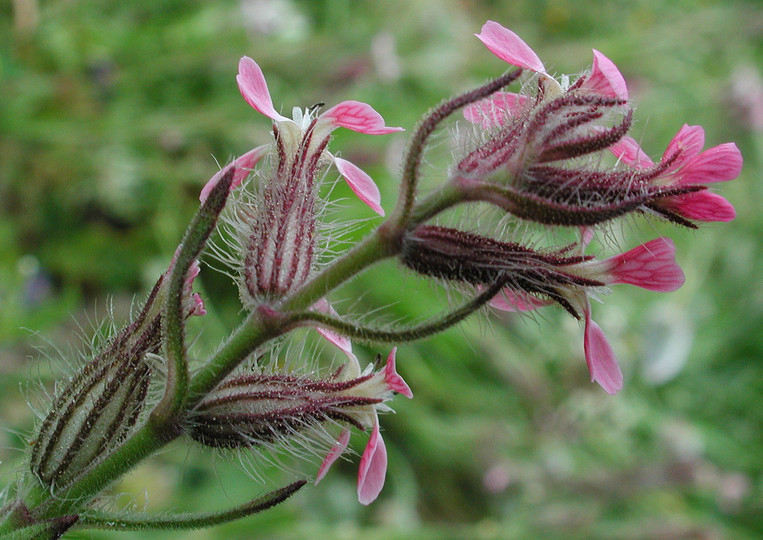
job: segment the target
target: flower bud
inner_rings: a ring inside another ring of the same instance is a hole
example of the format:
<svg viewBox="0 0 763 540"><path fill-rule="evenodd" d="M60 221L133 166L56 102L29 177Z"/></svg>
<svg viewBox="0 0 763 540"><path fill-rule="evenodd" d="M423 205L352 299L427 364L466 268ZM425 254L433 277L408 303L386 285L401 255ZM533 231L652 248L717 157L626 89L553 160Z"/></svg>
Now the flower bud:
<svg viewBox="0 0 763 540"><path fill-rule="evenodd" d="M139 315L107 343L99 353L58 392L38 431L30 461L31 470L44 484L59 489L66 487L112 452L132 431L145 408L151 372L150 358L161 351L161 314L166 296L166 283L175 261L169 269L156 283ZM182 307L186 317L204 314L201 298L191 290L192 282L199 270L197 262L189 269L184 286Z"/></svg>
<svg viewBox="0 0 763 540"><path fill-rule="evenodd" d="M383 368L373 371L371 366L361 374L357 359L350 353L350 360L330 376L325 378L287 373L270 373L239 375L229 379L219 386L198 405L189 420L189 434L197 441L208 446L226 448L284 444L299 440L309 447L314 439L325 439L327 425L340 424L346 426L337 442L322 463L317 480L324 476L331 465L345 449L349 439L348 426L372 432L361 462L358 489L360 501L367 505L381 490L386 470L386 453L379 429L377 413L391 410L385 405L397 392L412 398L411 390L395 370L395 348Z"/></svg>

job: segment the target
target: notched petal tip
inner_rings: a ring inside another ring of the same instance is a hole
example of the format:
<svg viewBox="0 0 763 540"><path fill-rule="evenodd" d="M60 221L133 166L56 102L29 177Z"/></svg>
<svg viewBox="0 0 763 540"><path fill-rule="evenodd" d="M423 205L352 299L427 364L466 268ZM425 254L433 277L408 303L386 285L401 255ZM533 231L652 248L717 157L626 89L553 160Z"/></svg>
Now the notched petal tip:
<svg viewBox="0 0 763 540"><path fill-rule="evenodd" d="M378 420L375 420L372 432L367 445L361 458L359 468L357 489L359 502L364 505L370 504L377 498L383 487L385 481L387 464L387 454L385 444L380 434Z"/></svg>
<svg viewBox="0 0 763 540"><path fill-rule="evenodd" d="M537 55L517 34L494 21L487 21L483 26L480 34L474 34L492 53L502 60L517 67L526 68L539 73L546 73L545 67Z"/></svg>
<svg viewBox="0 0 763 540"><path fill-rule="evenodd" d="M376 135L393 133L405 130L401 127L392 127L386 126L383 117L372 107L366 103L350 100L338 104L326 111L320 116L321 120L328 120L336 127L344 127L360 133Z"/></svg>
<svg viewBox="0 0 763 540"><path fill-rule="evenodd" d="M737 146L733 143L726 143L708 149L689 160L680 171L680 185L697 184L707 184L732 180L740 174L743 163L743 159Z"/></svg>
<svg viewBox="0 0 763 540"><path fill-rule="evenodd" d="M396 347L394 347L388 356L385 368L385 381L390 389L410 399L413 398L413 394L409 386L400 375L396 372Z"/></svg>
<svg viewBox="0 0 763 540"><path fill-rule="evenodd" d="M275 109L262 71L258 64L251 57L243 56L239 62L239 70L236 80L241 93L246 102L259 112L276 121L290 121L289 119L279 114Z"/></svg>
<svg viewBox="0 0 763 540"><path fill-rule="evenodd" d="M608 393L614 395L623 388L623 376L612 349L600 327L591 319L589 307L585 314L584 348L586 361L591 375L591 380L596 382Z"/></svg>
<svg viewBox="0 0 763 540"><path fill-rule="evenodd" d="M334 157L334 162L337 168L355 194L373 210L381 216L386 215L380 204L381 195L377 187L372 178L358 167L350 162L341 158Z"/></svg>

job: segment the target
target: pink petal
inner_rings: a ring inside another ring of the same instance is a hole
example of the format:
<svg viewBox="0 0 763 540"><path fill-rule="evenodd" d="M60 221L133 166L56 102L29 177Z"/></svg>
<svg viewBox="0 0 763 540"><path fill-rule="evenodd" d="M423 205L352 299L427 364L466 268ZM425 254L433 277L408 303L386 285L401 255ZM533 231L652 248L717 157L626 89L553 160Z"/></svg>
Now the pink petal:
<svg viewBox="0 0 763 540"><path fill-rule="evenodd" d="M335 157L334 161L340 173L345 179L349 186L356 195L373 210L383 217L386 214L380 205L380 193L376 185L369 175L347 160Z"/></svg>
<svg viewBox="0 0 763 540"><path fill-rule="evenodd" d="M375 500L382 489L384 484L386 474L387 462L387 452L382 438L379 431L378 418L374 423L370 438L360 461L357 488L359 502L364 505L368 505Z"/></svg>
<svg viewBox="0 0 763 540"><path fill-rule="evenodd" d="M274 108L264 76L261 69L255 61L245 55L239 62L239 72L236 78L240 91L246 102L261 113L275 121L290 121L289 119L279 114Z"/></svg>
<svg viewBox="0 0 763 540"><path fill-rule="evenodd" d="M641 169L653 166L654 162L647 156L634 139L628 136L624 136L618 141L610 146L609 149L614 155L624 163L632 167Z"/></svg>
<svg viewBox="0 0 763 540"><path fill-rule="evenodd" d="M480 34L475 34L492 53L502 60L512 65L519 67L526 68L539 73L546 73L544 65L532 49L520 38L515 33L496 22L492 21L487 21L483 26Z"/></svg>
<svg viewBox="0 0 763 540"><path fill-rule="evenodd" d="M704 184L727 181L735 178L740 174L743 162L741 154L737 146L733 143L726 143L711 148L697 155L684 165L679 172L679 184L683 185L692 184Z"/></svg>
<svg viewBox="0 0 763 540"><path fill-rule="evenodd" d="M657 238L620 255L607 259L611 266L609 272L611 279L610 283L628 283L649 290L663 292L668 292L676 290L682 286L685 280L685 276L675 259L675 244L668 238Z"/></svg>
<svg viewBox="0 0 763 540"><path fill-rule="evenodd" d="M315 481L316 485L323 479L330 468L346 449L350 439L350 429L344 429L339 436L337 440L321 464L317 473Z"/></svg>
<svg viewBox="0 0 763 540"><path fill-rule="evenodd" d="M369 105L365 103L356 101L344 101L329 109L320 115L321 120L326 119L337 127L344 127L357 132L376 135L404 131L403 127L387 127L382 116Z"/></svg>
<svg viewBox="0 0 763 540"><path fill-rule="evenodd" d="M590 305L585 312L584 351L592 382L596 381L608 394L616 394L623 387L623 376L610 345L600 327L590 318Z"/></svg>
<svg viewBox="0 0 763 540"><path fill-rule="evenodd" d="M528 294L521 294L509 288L505 288L489 302L490 306L501 311L514 312L531 311L550 304L553 302L540 299Z"/></svg>
<svg viewBox="0 0 763 540"><path fill-rule="evenodd" d="M627 100L629 96L624 78L613 62L594 48L593 53L594 58L591 72L586 78L580 88L606 97L612 97Z"/></svg>
<svg viewBox="0 0 763 540"><path fill-rule="evenodd" d="M526 107L529 100L528 96L507 92L497 92L489 97L471 104L464 108L463 113L466 120L475 124L480 124L485 129L502 126L508 117L515 116L521 113Z"/></svg>
<svg viewBox="0 0 763 540"><path fill-rule="evenodd" d="M191 299L192 297L192 308L190 311L189 316L202 316L207 314L203 301L199 293L193 293Z"/></svg>
<svg viewBox="0 0 763 540"><path fill-rule="evenodd" d="M593 226L581 226L580 229L581 245L581 249L585 250L595 236L595 230Z"/></svg>
<svg viewBox="0 0 763 540"><path fill-rule="evenodd" d="M229 167L236 167L234 174L233 181L231 185L231 189L237 187L250 172L255 165L270 149L270 145L262 145L253 149L239 157L232 163L222 169L211 178L202 189L199 197L202 204L206 201L209 193L217 184Z"/></svg>
<svg viewBox="0 0 763 540"><path fill-rule="evenodd" d="M394 347L388 357L385 369L385 381L390 389L409 398L413 398L412 391L408 385L396 371L395 362L396 364L396 347Z"/></svg>
<svg viewBox="0 0 763 540"><path fill-rule="evenodd" d="M670 142L664 154L663 159L670 157L680 152L680 156L670 167L671 170L677 168L699 153L703 148L705 139L704 130L701 126L690 126L685 124L677 133Z"/></svg>
<svg viewBox="0 0 763 540"><path fill-rule="evenodd" d="M329 330L317 327L316 329L321 336L341 350L350 357L354 358L354 355L352 351L352 344L350 339L346 337ZM321 298L312 306L316 311L334 316L338 316L338 314L325 298Z"/></svg>
<svg viewBox="0 0 763 540"><path fill-rule="evenodd" d="M687 194L679 197L672 197L666 200L661 204L671 210L686 218L706 222L728 222L735 219L736 213L733 205L720 195L705 190L699 192Z"/></svg>

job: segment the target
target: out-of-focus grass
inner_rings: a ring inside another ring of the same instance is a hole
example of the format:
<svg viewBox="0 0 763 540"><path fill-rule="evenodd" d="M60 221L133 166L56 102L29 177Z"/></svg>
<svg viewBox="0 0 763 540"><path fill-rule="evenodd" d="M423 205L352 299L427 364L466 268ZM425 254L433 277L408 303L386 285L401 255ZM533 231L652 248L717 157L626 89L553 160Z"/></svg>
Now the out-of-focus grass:
<svg viewBox="0 0 763 540"><path fill-rule="evenodd" d="M388 481L380 500L367 509L354 502L355 463L342 463L318 488L309 487L278 509L242 522L195 533L123 534L135 538L518 538L534 536L632 538L754 537L763 533L762 514L763 282L761 201L763 12L755 2L572 2L563 0L502 2L200 1L77 2L20 0L0 6L0 209L0 407L4 432L0 453L9 481L24 441L14 430L29 430L33 421L17 385L31 377L50 383L46 360L31 347L46 342L50 357L89 328L93 310L103 316L108 295L123 320L132 295L142 296L166 264L197 201L198 190L221 162L267 140L269 123L241 100L234 82L238 58L247 53L263 66L277 108L353 99L370 102L390 124L412 129L420 114L435 103L507 69L472 36L488 18L514 29L536 50L551 72L574 73L590 61L590 48L601 50L622 68L637 107L634 134L655 158L683 123L704 125L708 146L735 140L746 159L742 177L718 189L738 208L737 220L692 232L638 219L625 224L624 247L665 233L675 240L688 283L670 296L618 288L593 310L619 355L626 377L626 389L614 399L587 381L579 326L552 308L535 322L511 317L483 317L426 342L401 345L399 366L417 398L393 403L398 414L382 418L391 459ZM266 489L219 456L178 448L148 462L113 488L121 503L147 489L149 511L210 509L241 501ZM387 306L388 320L425 318L447 305L445 294L387 263L352 282L331 299L361 299L337 306L362 312ZM373 137L338 132L332 148L367 169L379 183L386 209L395 198L397 163L405 135ZM202 283L211 298L198 349L211 349L240 317L234 291L225 277L205 270ZM432 155L430 186L444 175L446 149ZM72 538L117 538L119 534L73 533ZM348 216L369 216L350 199ZM271 486L294 475L275 470ZM344 185L334 195L351 197ZM368 360L375 350L358 348Z"/></svg>

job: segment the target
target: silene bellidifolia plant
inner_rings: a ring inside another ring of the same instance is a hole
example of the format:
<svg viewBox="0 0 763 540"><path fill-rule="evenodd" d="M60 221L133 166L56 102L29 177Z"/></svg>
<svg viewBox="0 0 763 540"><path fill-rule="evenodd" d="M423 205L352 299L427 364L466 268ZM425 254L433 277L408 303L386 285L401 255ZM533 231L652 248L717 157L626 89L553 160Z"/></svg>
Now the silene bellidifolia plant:
<svg viewBox="0 0 763 540"><path fill-rule="evenodd" d="M272 141L243 154L212 177L200 193L201 202L166 272L160 277L135 319L109 338L69 379L60 383L29 444L24 469L8 492L0 526L2 538L57 538L76 528L123 530L203 527L238 519L278 504L307 484L303 478L242 505L216 512L170 516L104 512L96 502L116 479L173 441L222 449L277 451L291 446L323 458L312 480L317 484L347 448L352 428L371 434L360 459L357 487L359 502L368 505L379 495L385 480L387 457L378 419L398 393L410 399L413 392L397 372L395 345L441 333L484 307L523 313L555 303L582 323L584 353L591 379L612 395L622 389L623 375L601 328L593 321L590 298L621 282L664 293L679 288L684 280L671 239L659 238L602 260L586 253L588 243L620 217L645 213L694 230L697 222L733 220L736 211L707 185L737 177L743 161L733 142L705 149L702 127L683 125L655 163L628 134L634 114L624 79L612 61L594 49L592 67L576 77L551 78L535 53L513 32L490 20L477 36L495 56L513 66L506 74L442 103L423 116L404 151L398 199L393 211L372 233L342 253L329 246L334 224L325 217L329 203L319 190L332 165L370 209L384 217L379 190L368 175L352 163L329 153L332 132L339 127L374 136L396 133L369 104L347 100L331 107L293 108L292 119L277 113L260 67L248 56L241 59L236 83L245 101L272 121ZM327 299L335 288L384 259L394 259L409 271L458 291L465 299L434 319L408 326L371 325L366 318L337 313ZM247 317L211 357L189 364L185 326L188 318L205 315L204 302L191 288L206 250L235 278ZM425 150L434 131L455 114L471 127L452 131L456 149L444 182L420 195ZM304 358L279 358L291 350L282 343L293 330L312 327L346 357L342 365L326 373ZM488 205L501 216L491 229L447 225L442 213L457 206L464 217ZM531 225L545 231L573 230L576 242L546 247L506 234ZM351 341L388 345L389 351L364 367L352 350ZM519 94L504 90L521 80ZM217 228L219 241L207 242Z"/></svg>

